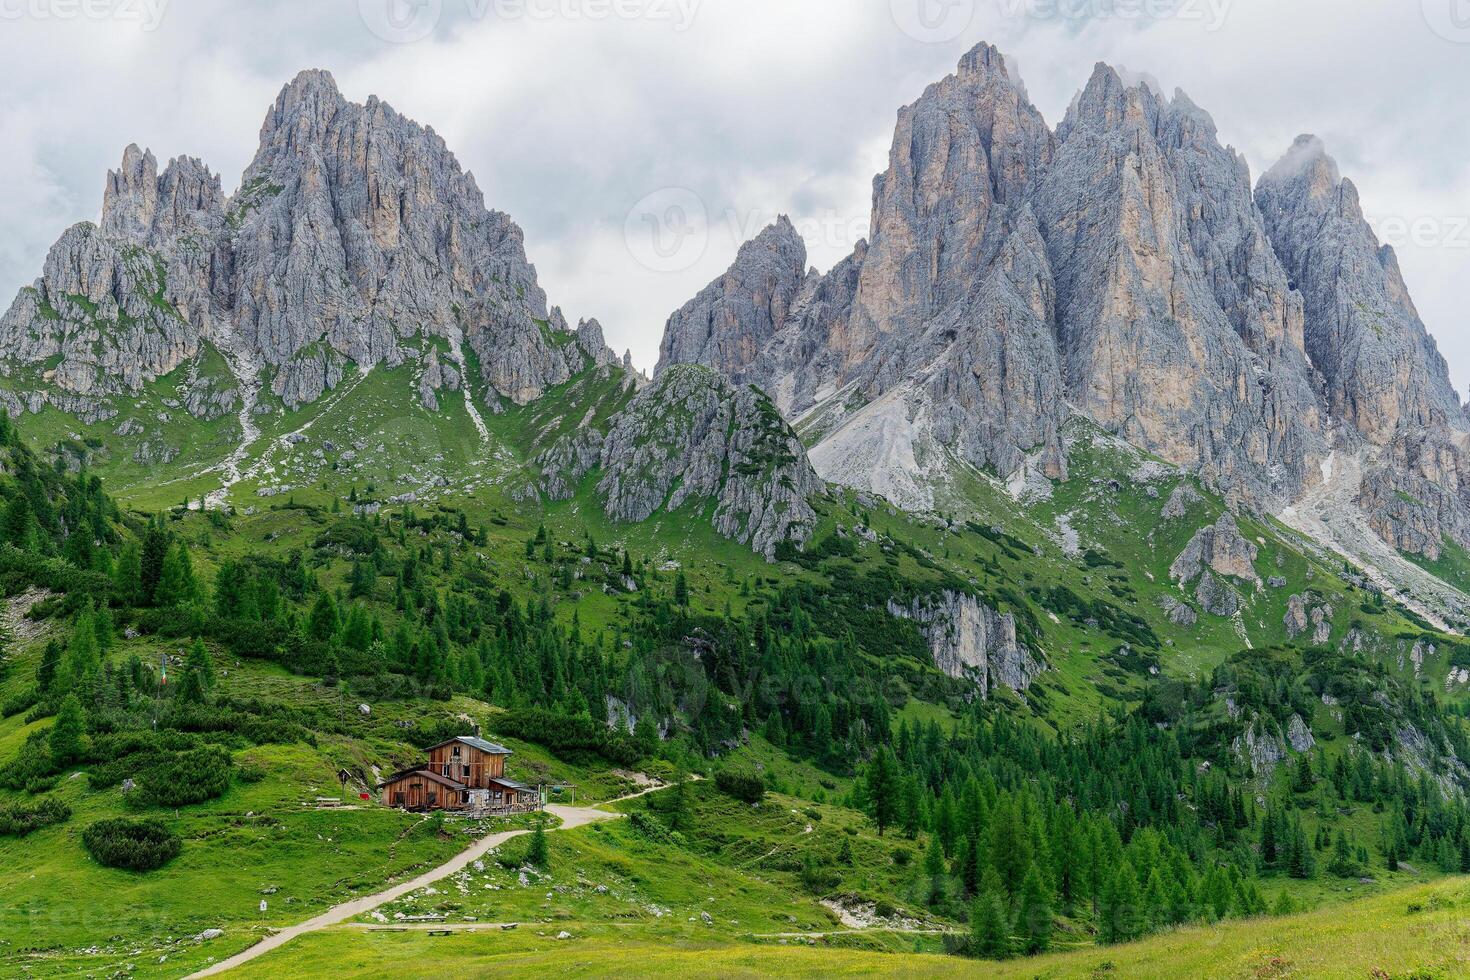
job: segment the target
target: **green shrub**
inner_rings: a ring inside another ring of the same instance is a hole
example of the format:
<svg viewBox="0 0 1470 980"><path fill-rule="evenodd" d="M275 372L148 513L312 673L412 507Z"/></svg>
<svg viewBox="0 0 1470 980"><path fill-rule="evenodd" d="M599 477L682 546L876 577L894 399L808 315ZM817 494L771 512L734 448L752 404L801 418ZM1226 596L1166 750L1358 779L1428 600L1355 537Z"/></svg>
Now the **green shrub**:
<svg viewBox="0 0 1470 980"><path fill-rule="evenodd" d="M54 797L48 797L35 804L17 803L4 807L0 807L0 835L23 837L32 832L46 826L66 821L72 814L71 808L62 801Z"/></svg>
<svg viewBox="0 0 1470 980"><path fill-rule="evenodd" d="M181 840L159 820L131 820L124 818L101 820L87 827L82 836L84 846L94 859L105 866L137 871L147 871L162 867L179 854L182 847Z"/></svg>
<svg viewBox="0 0 1470 980"><path fill-rule="evenodd" d="M137 807L154 806L172 808L199 803L221 796L229 787L233 771L233 762L228 753L218 747L207 746L181 753L156 758L154 762L135 776L136 789L126 797L129 805Z"/></svg>
<svg viewBox="0 0 1470 980"><path fill-rule="evenodd" d="M761 777L752 770L732 767L719 771L715 776L716 787L723 793L741 801L754 804L761 801L765 792L765 784Z"/></svg>
<svg viewBox="0 0 1470 980"><path fill-rule="evenodd" d="M498 723L498 729L507 735L544 745L562 757L575 762L590 756L596 756L617 765L634 765L643 755L633 738L589 717L568 715L543 709L526 709L507 713Z"/></svg>

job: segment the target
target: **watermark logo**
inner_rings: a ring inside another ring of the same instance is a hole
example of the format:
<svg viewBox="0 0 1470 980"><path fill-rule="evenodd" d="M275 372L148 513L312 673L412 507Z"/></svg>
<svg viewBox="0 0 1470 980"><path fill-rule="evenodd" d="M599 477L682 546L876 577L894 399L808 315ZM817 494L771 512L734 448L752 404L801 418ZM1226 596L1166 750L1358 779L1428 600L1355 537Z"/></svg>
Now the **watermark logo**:
<svg viewBox="0 0 1470 980"><path fill-rule="evenodd" d="M684 187L663 188L641 198L629 212L625 224L625 238L628 249L638 263L651 271L665 273L683 272L697 265L713 244L736 251L778 220L779 214L762 209L712 211L696 193ZM869 218L828 209L790 219L793 229L810 250L825 255L846 254L859 239L869 234Z"/></svg>
<svg viewBox="0 0 1470 980"><path fill-rule="evenodd" d="M1073 23L1108 21L1141 24L1168 21L1200 23L1206 32L1216 32L1226 24L1233 0L996 0L1001 15L1008 18Z"/></svg>
<svg viewBox="0 0 1470 980"><path fill-rule="evenodd" d="M977 11L977 0L890 0L890 8L893 21L904 34L923 43L940 44L956 40L966 33L974 21Z"/></svg>
<svg viewBox="0 0 1470 980"><path fill-rule="evenodd" d="M701 198L694 191L681 187L659 189L639 200L627 214L624 231L626 244L633 257L644 267L656 272L682 272L696 265L704 255L709 243L709 227L708 214Z"/></svg>
<svg viewBox="0 0 1470 980"><path fill-rule="evenodd" d="M1429 27L1438 35L1446 40L1459 44L1470 44L1470 0L1421 0L1424 18Z"/></svg>
<svg viewBox="0 0 1470 980"><path fill-rule="evenodd" d="M1420 249L1447 249L1470 250L1470 215L1452 216L1421 215L1416 217L1392 216L1370 217L1369 222L1380 242L1398 249L1409 247Z"/></svg>
<svg viewBox="0 0 1470 980"><path fill-rule="evenodd" d="M502 21L641 21L669 24L677 34L687 31L693 24L701 0L448 0L448 11L445 0L358 0L361 21L373 35L386 42L400 44L413 43L428 38L447 15L475 22L491 19Z"/></svg>
<svg viewBox="0 0 1470 980"><path fill-rule="evenodd" d="M21 21L25 20L69 22L78 21L116 21L136 23L143 32L155 32L161 25L170 0L0 0L0 21Z"/></svg>
<svg viewBox="0 0 1470 980"><path fill-rule="evenodd" d="M373 35L386 42L398 44L416 43L430 36L438 24L442 15L443 0L359 0L358 7L361 21Z"/></svg>

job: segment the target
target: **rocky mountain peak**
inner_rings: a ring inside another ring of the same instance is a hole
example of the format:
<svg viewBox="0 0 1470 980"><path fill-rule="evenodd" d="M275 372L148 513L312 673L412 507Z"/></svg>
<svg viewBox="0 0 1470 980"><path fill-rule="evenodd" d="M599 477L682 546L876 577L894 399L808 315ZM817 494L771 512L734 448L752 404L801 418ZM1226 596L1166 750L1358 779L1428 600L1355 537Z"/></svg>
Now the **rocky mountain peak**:
<svg viewBox="0 0 1470 980"><path fill-rule="evenodd" d="M35 361L61 356L52 383L86 391L88 414L110 411L101 401L120 390L117 378L95 373L95 318L81 308L73 321L48 296L87 293L87 282L123 265L133 273L112 278L129 337L116 356L122 360L144 351L129 379L136 385L175 368L209 342L231 349L244 386L264 382L288 409L313 401L345 378L348 365L402 364L417 346L403 343L418 334L448 339L458 374L466 374L465 346L475 352L489 397L525 403L565 380L583 366L583 350L549 325L546 298L525 255L522 232L506 214L487 210L479 190L438 135L375 99L360 105L344 99L328 71L304 71L282 89L261 126L259 148L236 193L225 201L218 178L195 158L178 157L160 175L154 155L132 145L107 180L99 234L71 241L47 268L61 275L18 300L0 335L40 338L5 348ZM600 363L612 356L599 344L588 351Z"/></svg>
<svg viewBox="0 0 1470 980"><path fill-rule="evenodd" d="M1288 187L1319 200L1337 193L1343 178L1336 162L1327 152L1324 142L1316 135L1304 134L1298 136L1285 154L1268 170L1263 174L1259 184L1261 188L1279 188L1284 192Z"/></svg>
<svg viewBox="0 0 1470 980"><path fill-rule="evenodd" d="M787 216L782 215L755 237L741 246L730 269L669 318L662 341L657 373L674 363L705 364L733 377L746 370L789 315L806 278L806 246Z"/></svg>
<svg viewBox="0 0 1470 980"><path fill-rule="evenodd" d="M1346 420L1373 445L1387 445L1406 426L1409 432L1462 425L1461 404L1449 381L1447 366L1412 303L1392 249L1381 245L1362 212L1356 187L1342 174L1320 139L1304 134L1258 182L1255 195L1272 244L1304 302L1306 318L1305 347L1314 367L1323 374L1330 412Z"/></svg>
<svg viewBox="0 0 1470 980"><path fill-rule="evenodd" d="M986 42L981 42L960 58L957 67L957 75L961 80L972 83L989 81L997 74L1012 85L1019 87L1023 84L1018 72L1014 71L1012 65L998 48Z"/></svg>
<svg viewBox="0 0 1470 980"><path fill-rule="evenodd" d="M157 162L151 150L143 151L134 143L126 146L120 167L107 173L100 227L107 234L144 242L150 234L157 203L158 181Z"/></svg>

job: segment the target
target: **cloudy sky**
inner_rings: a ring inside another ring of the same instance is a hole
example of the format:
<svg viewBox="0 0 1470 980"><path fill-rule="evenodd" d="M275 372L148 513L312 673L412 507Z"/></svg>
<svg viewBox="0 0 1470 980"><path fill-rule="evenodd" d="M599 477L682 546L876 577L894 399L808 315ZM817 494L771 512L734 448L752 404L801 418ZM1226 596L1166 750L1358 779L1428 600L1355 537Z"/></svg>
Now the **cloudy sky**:
<svg viewBox="0 0 1470 980"><path fill-rule="evenodd" d="M232 189L253 153L260 122L279 88L302 67L327 67L354 101L374 94L443 134L492 204L518 219L549 295L571 318L598 316L612 344L651 368L665 317L729 264L739 243L780 213L789 213L807 240L812 263L825 270L866 233L872 175L883 169L896 112L980 39L997 44L1018 63L1032 99L1053 124L1099 60L1149 73L1211 111L1222 135L1261 173L1303 132L1316 132L1355 181L1381 236L1399 248L1408 282L1462 392L1470 385L1470 345L1463 300L1470 277L1470 0L348 0L0 0L0 295L36 277L47 249L66 225L98 216L104 175L130 141L151 147L162 160L181 153L202 157Z"/></svg>

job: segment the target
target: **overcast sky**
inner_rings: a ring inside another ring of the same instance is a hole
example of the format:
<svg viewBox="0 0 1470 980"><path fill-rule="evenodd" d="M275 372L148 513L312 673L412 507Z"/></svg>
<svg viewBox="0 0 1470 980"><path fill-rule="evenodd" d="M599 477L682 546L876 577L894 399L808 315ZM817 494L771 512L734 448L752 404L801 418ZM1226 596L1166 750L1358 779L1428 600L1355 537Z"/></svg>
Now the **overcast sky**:
<svg viewBox="0 0 1470 980"><path fill-rule="evenodd" d="M729 265L740 242L784 211L805 235L812 263L825 270L866 233L873 175L884 168L895 115L980 39L995 43L1017 62L1032 99L1053 125L1098 60L1153 74L1168 92L1179 86L1215 117L1222 139L1243 152L1258 176L1303 132L1318 133L1352 179L1381 235L1399 248L1408 283L1462 393L1470 384L1470 346L1463 303L1470 267L1470 0L309 0L0 0L0 305L38 274L47 249L68 224L98 216L104 176L130 141L151 147L160 158L199 155L232 191L254 151L260 122L280 87L302 67L327 67L353 101L374 94L442 134L494 206L517 219L549 296L570 318L598 316L612 345L651 369L666 315Z"/></svg>

